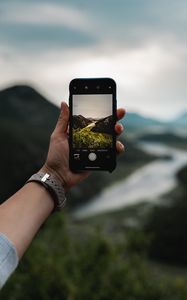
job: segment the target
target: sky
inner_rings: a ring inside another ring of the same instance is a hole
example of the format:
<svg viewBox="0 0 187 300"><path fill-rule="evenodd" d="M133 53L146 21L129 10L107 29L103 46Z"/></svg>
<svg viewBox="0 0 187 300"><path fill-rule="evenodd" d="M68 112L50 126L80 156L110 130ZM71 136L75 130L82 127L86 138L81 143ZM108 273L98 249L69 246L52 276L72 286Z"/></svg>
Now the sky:
<svg viewBox="0 0 187 300"><path fill-rule="evenodd" d="M132 111L161 119L171 119L187 111L187 36L186 32L187 24L187 0L96 0L92 1L80 0L55 0L51 1L39 0L0 0L0 89L17 84L30 84L55 104L60 105L61 100L68 101L68 87L71 80L77 77L113 77L117 84L118 106L126 107L127 111Z"/></svg>
<svg viewBox="0 0 187 300"><path fill-rule="evenodd" d="M85 117L89 117L98 119L99 118L103 118L111 115L113 106L112 101L112 94L106 94L102 95L99 94L95 95L73 95L73 114L76 115L81 115Z"/></svg>

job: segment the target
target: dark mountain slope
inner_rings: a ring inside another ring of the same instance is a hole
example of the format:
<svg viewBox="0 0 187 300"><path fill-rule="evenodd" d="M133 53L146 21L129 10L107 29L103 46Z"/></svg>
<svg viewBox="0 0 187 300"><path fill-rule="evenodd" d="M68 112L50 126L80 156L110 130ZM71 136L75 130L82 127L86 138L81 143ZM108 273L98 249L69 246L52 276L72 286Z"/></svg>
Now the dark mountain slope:
<svg viewBox="0 0 187 300"><path fill-rule="evenodd" d="M93 133L94 132L99 132L103 133L112 134L112 126L113 120L112 116L107 116L109 117L106 117L97 121L95 125L96 126L92 128Z"/></svg>
<svg viewBox="0 0 187 300"><path fill-rule="evenodd" d="M48 146L49 137L55 125L58 116L59 110L56 106L49 102L32 88L25 86L16 86L0 91L0 137L1 141L0 154L0 167L1 165L0 179L1 183L0 188L0 203L19 188L32 173L38 170L44 161Z"/></svg>
<svg viewBox="0 0 187 300"><path fill-rule="evenodd" d="M158 126L166 124L162 122L152 118L142 116L142 115L136 113L128 112L127 113L124 120L120 121L123 123L124 122L126 127L129 128L143 128L149 126Z"/></svg>
<svg viewBox="0 0 187 300"><path fill-rule="evenodd" d="M91 123L93 122L87 118L86 118L81 115L73 115L73 128L76 129L78 128L81 129L85 127Z"/></svg>

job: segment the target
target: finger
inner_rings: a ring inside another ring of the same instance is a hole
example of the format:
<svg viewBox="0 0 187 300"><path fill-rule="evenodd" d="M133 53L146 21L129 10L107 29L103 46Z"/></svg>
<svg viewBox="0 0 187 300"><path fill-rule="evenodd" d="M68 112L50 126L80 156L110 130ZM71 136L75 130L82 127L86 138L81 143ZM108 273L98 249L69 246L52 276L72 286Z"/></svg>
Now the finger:
<svg viewBox="0 0 187 300"><path fill-rule="evenodd" d="M62 102L61 105L60 113L54 132L57 133L65 133L67 130L69 118L69 110L68 105L64 102Z"/></svg>
<svg viewBox="0 0 187 300"><path fill-rule="evenodd" d="M116 144L116 150L118 154L119 152L119 154L123 152L124 152L125 148L123 144L119 141L117 141Z"/></svg>
<svg viewBox="0 0 187 300"><path fill-rule="evenodd" d="M122 124L118 123L115 125L115 131L117 135L120 135L124 130L124 128Z"/></svg>
<svg viewBox="0 0 187 300"><path fill-rule="evenodd" d="M118 120L122 119L125 115L126 112L124 108L121 108L117 109L117 118Z"/></svg>

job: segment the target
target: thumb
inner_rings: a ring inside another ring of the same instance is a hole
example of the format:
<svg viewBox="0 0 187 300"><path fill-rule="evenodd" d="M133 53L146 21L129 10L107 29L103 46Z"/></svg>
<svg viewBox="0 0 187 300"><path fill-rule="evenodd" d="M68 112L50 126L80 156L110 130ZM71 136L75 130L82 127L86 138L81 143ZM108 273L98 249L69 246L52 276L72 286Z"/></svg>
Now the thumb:
<svg viewBox="0 0 187 300"><path fill-rule="evenodd" d="M60 113L56 126L54 132L59 134L60 133L65 133L67 130L69 118L69 110L68 105L64 102L61 103Z"/></svg>

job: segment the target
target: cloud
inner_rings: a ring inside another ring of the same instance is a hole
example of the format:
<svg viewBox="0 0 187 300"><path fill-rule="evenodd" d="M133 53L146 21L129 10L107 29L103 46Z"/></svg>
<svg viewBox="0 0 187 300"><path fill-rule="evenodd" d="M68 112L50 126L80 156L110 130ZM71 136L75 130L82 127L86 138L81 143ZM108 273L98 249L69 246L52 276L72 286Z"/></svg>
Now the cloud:
<svg viewBox="0 0 187 300"><path fill-rule="evenodd" d="M169 54L168 49L156 44L147 44L133 50L127 48L110 50L109 45L104 44L99 47L69 49L62 51L49 51L39 55L35 54L31 55L26 53L23 55L18 52L13 55L11 60L8 58L0 61L1 69L4 75L1 81L1 86L5 86L10 82L21 82L26 81L32 84L48 97L52 101L59 104L61 99L68 99L68 86L71 79L77 77L102 77L111 76L116 80L118 87L118 105L122 106L126 106L128 110L137 110L143 113L163 118L167 118L180 111L182 106L187 108L186 100L184 96L186 88L184 73L180 75L182 67L185 71L184 58L184 51L176 46Z"/></svg>
<svg viewBox="0 0 187 300"><path fill-rule="evenodd" d="M44 3L40 2L36 3L30 3L26 3L16 4L16 9L11 10L9 6L4 6L3 12L1 16L1 22L4 22L15 25L31 25L38 26L36 25L42 26L41 25L49 27L50 26L64 26L68 28L73 29L76 31L86 32L90 32L93 25L91 18L87 13L85 13L81 10L71 6L62 4L53 3Z"/></svg>
<svg viewBox="0 0 187 300"><path fill-rule="evenodd" d="M39 1L37 2L33 1L33 3L16 1L10 4L9 2L1 5L0 18L1 37L0 38L1 45L5 45L20 51L22 52L26 51L33 52L44 52L48 49L58 48L59 49L81 45L92 45L97 39L94 29L94 23L92 18L89 14L77 8L65 4L44 2Z"/></svg>
<svg viewBox="0 0 187 300"><path fill-rule="evenodd" d="M187 42L186 30L187 10L185 1L167 0L163 1L132 0L119 0L87 1L77 0L75 1L48 1L36 0L28 1L15 0L1 2L1 12L0 19L2 42L21 50L23 46L28 51L30 47L34 50L38 51L43 50L47 47L53 48L58 47L64 48L71 45L90 45L110 42L112 48L116 43L119 47L124 45L130 48L135 48L150 42L150 40L156 43L176 40L183 44Z"/></svg>
<svg viewBox="0 0 187 300"><path fill-rule="evenodd" d="M2 87L13 82L21 82L26 81L38 88L54 102L59 103L62 98L68 99L68 84L73 77L110 76L117 80L118 88L118 103L131 109L163 118L168 118L183 110L187 110L187 103L186 99L187 93L186 81L187 73L187 37L186 33L187 19L187 5L186 1L167 0L163 1L131 0L76 1L43 1L39 0L30 2L14 0L1 2L1 8L0 25L1 29L0 46L0 65L1 71L0 86Z"/></svg>

